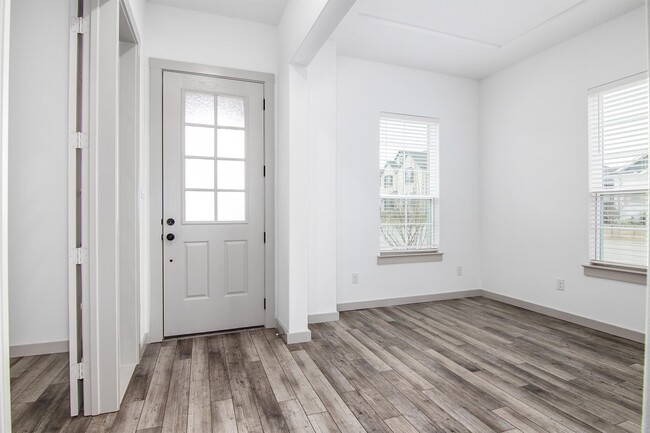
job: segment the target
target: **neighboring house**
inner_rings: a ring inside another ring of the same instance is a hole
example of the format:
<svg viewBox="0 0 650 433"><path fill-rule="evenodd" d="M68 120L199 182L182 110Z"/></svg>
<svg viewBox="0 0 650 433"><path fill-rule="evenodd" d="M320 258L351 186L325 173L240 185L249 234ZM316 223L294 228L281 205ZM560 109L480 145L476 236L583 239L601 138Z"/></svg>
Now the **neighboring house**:
<svg viewBox="0 0 650 433"><path fill-rule="evenodd" d="M380 191L381 209L380 215L381 225L381 249L388 249L404 247L410 249L415 249L422 246L431 245L431 239L433 235L432 216L434 198L430 197L430 185L429 154L425 151L407 151L403 150L398 152L392 160L387 160L380 172L381 187Z"/></svg>
<svg viewBox="0 0 650 433"><path fill-rule="evenodd" d="M394 159L386 161L385 166L380 170L381 188L381 196L390 195L428 195L429 183L428 156L427 152L407 151L402 150L397 153Z"/></svg>
<svg viewBox="0 0 650 433"><path fill-rule="evenodd" d="M608 225L644 225L646 220L647 192L644 190L636 192L624 193L610 196L602 202L607 210L605 218ZM603 181L604 186L608 189L619 190L634 190L636 185L641 185L645 182L648 175L648 156L647 154L621 167L611 168L605 168L605 175Z"/></svg>

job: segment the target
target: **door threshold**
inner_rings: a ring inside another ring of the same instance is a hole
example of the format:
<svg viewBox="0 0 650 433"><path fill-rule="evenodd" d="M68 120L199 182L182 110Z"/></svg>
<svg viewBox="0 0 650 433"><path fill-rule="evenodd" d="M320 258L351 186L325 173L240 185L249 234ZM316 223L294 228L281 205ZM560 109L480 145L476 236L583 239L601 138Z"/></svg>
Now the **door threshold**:
<svg viewBox="0 0 650 433"><path fill-rule="evenodd" d="M265 325L262 325L249 327L239 328L217 331L209 331L200 333L186 334L167 337L163 337L163 341L181 340L199 337L205 337L236 333L244 332L252 330L261 329L265 329Z"/></svg>

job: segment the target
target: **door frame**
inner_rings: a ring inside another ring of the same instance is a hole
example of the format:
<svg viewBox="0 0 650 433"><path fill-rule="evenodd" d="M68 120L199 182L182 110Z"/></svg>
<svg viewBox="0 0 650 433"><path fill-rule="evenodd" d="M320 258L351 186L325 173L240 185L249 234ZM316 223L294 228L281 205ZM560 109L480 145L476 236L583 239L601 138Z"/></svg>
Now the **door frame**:
<svg viewBox="0 0 650 433"><path fill-rule="evenodd" d="M10 12L11 0L0 0L0 431L11 433L10 367L9 357L8 284L7 274L8 270L7 260L8 256L8 235L7 216L8 204L7 200L8 170L7 160L8 144L8 126L9 48Z"/></svg>
<svg viewBox="0 0 650 433"><path fill-rule="evenodd" d="M163 242L162 238L163 202L163 178L162 174L163 160L163 139L162 135L163 119L162 103L163 95L163 72L168 71L253 82L262 84L265 102L264 121L264 158L266 170L265 183L265 230L266 234L265 253L265 295L266 299L265 326L270 329L276 327L275 312L276 301L275 296L275 134L274 111L275 78L273 74L227 68L154 58L150 58L150 135L149 158L149 222L150 304L151 320L150 341L158 342L163 340Z"/></svg>

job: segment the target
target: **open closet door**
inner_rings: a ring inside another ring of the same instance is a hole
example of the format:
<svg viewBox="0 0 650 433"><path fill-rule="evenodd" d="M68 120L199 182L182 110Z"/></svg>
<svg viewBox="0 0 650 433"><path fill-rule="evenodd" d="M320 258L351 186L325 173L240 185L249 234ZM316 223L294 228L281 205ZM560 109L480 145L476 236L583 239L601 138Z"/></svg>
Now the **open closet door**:
<svg viewBox="0 0 650 433"><path fill-rule="evenodd" d="M77 414L92 415L117 411L135 368L140 359L139 238L139 78L138 35L133 14L127 0L78 0L77 18L72 14L71 27L71 57L71 108L70 185L70 242L71 248L70 283L70 375L72 414Z"/></svg>
<svg viewBox="0 0 650 433"><path fill-rule="evenodd" d="M88 267L88 190L85 186L88 181L88 87L88 13L86 0L70 0L69 84L69 127L68 172L69 176L68 187L68 242L70 254L68 283L69 287L69 332L70 410L71 416L78 416L84 406L84 397L90 398L89 381L84 381L84 350L88 340L84 334L87 328L88 319L83 309L83 300L87 298L89 280Z"/></svg>
<svg viewBox="0 0 650 433"><path fill-rule="evenodd" d="M140 359L140 319L139 310L140 306L139 221L139 111L139 55L138 34L126 1L122 0L120 4L119 30L118 89L119 130L118 143L118 213L119 217L118 230L118 275L119 319L118 323L119 357L119 399L123 398L136 366Z"/></svg>

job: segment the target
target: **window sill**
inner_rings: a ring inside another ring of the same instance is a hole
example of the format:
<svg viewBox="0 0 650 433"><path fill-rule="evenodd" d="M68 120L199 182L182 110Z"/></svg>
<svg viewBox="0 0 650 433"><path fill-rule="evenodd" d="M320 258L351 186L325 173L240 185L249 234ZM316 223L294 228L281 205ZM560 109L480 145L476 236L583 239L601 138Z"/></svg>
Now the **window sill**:
<svg viewBox="0 0 650 433"><path fill-rule="evenodd" d="M421 253L392 253L382 254L377 257L377 264L380 265L394 264L411 263L434 262L442 262L444 253L440 252L423 252Z"/></svg>
<svg viewBox="0 0 650 433"><path fill-rule="evenodd" d="M647 278L647 270L642 268L627 267L612 265L591 263L583 266L585 276L621 281L636 284L645 285Z"/></svg>

